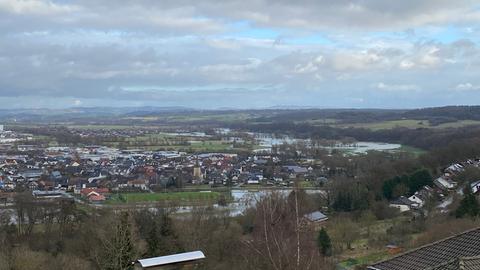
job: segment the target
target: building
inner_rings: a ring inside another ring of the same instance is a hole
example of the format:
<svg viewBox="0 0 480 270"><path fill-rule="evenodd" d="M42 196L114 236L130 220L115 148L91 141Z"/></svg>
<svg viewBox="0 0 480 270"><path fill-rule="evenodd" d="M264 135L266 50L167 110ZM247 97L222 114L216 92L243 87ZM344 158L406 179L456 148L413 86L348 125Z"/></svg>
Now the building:
<svg viewBox="0 0 480 270"><path fill-rule="evenodd" d="M403 196L402 196L397 199L391 202L389 206L400 210L400 212L404 212L409 211L414 207L418 207L418 205L407 198Z"/></svg>
<svg viewBox="0 0 480 270"><path fill-rule="evenodd" d="M319 211L316 211L305 215L304 218L305 218L310 222L315 223L319 223L324 222L328 220L328 218L326 215Z"/></svg>
<svg viewBox="0 0 480 270"><path fill-rule="evenodd" d="M191 267L199 263L206 258L202 251L198 251L172 255L146 259L142 259L138 260L135 264L135 270L147 269L150 270L172 270L191 269Z"/></svg>
<svg viewBox="0 0 480 270"><path fill-rule="evenodd" d="M467 270L480 269L480 227L439 241L438 241L399 255L393 258L375 264L368 267L368 270L422 270L426 269L431 270L458 270L463 269Z"/></svg>
<svg viewBox="0 0 480 270"><path fill-rule="evenodd" d="M472 193L476 194L477 193L480 191L480 181L475 181L477 182L471 183L470 188L471 186Z"/></svg>
<svg viewBox="0 0 480 270"><path fill-rule="evenodd" d="M315 212L310 213L303 216L303 218L302 223L308 226L308 225L313 227L315 229L319 229L324 226L327 221L328 221L328 217L323 213L319 211L315 211Z"/></svg>
<svg viewBox="0 0 480 270"><path fill-rule="evenodd" d="M193 168L193 177L196 182L201 182L203 180L203 176L201 167L198 161L197 159Z"/></svg>
<svg viewBox="0 0 480 270"><path fill-rule="evenodd" d="M434 180L434 184L439 188L443 190L449 190L454 189L457 185L457 183L448 179L444 177L440 177Z"/></svg>
<svg viewBox="0 0 480 270"><path fill-rule="evenodd" d="M417 191L414 195L410 196L411 197L407 198L415 204L411 206L415 207L422 208L430 197L432 196L433 192L432 188L428 187L429 186L424 186L421 190Z"/></svg>

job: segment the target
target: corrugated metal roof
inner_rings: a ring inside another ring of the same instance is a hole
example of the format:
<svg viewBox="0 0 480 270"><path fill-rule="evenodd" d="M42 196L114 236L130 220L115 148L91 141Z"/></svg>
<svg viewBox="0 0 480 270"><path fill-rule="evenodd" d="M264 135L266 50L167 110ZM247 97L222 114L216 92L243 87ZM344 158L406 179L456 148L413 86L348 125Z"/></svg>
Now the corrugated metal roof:
<svg viewBox="0 0 480 270"><path fill-rule="evenodd" d="M316 211L309 214L305 215L306 218L313 222L327 219L329 218L321 212L320 211Z"/></svg>
<svg viewBox="0 0 480 270"><path fill-rule="evenodd" d="M138 263L144 268L152 267L161 266L172 264L181 263L199 260L204 259L206 258L202 251L196 251L195 252L191 252L172 255L152 258L138 260Z"/></svg>

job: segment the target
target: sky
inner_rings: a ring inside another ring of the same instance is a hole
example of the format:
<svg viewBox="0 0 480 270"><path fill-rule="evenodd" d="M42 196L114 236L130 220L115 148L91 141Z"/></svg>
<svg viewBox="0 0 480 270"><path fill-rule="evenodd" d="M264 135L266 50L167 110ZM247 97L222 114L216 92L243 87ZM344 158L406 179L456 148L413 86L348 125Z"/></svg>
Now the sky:
<svg viewBox="0 0 480 270"><path fill-rule="evenodd" d="M164 107L179 106L203 109L233 108L244 109L281 107L356 108L411 108L453 105L480 105L480 2L476 0L294 0L23 0L0 0L0 109L29 108L44 108L153 106Z"/></svg>

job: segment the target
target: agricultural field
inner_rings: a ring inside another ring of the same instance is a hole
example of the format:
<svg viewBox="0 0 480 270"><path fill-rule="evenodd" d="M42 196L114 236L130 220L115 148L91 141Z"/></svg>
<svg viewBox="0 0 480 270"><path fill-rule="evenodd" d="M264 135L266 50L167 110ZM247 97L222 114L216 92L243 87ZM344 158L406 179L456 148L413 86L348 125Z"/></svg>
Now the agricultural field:
<svg viewBox="0 0 480 270"><path fill-rule="evenodd" d="M144 116L126 117L122 120L132 120L139 121L144 123L155 122L161 121L167 123L180 123L203 122L207 121L230 122L242 121L250 119L254 116L249 113L245 112L227 112L223 113L207 113L173 114L161 116Z"/></svg>
<svg viewBox="0 0 480 270"><path fill-rule="evenodd" d="M345 127L364 128L368 129L373 130L391 129L400 127L413 129L418 128L427 128L431 127L429 122L426 120L421 120L406 119L402 120L397 120L387 121L368 123L343 124L341 124L337 127Z"/></svg>
<svg viewBox="0 0 480 270"><path fill-rule="evenodd" d="M434 127L436 128L459 128L467 126L478 125L480 125L480 121L472 120L462 120L460 121L452 122L441 124L437 126Z"/></svg>
<svg viewBox="0 0 480 270"><path fill-rule="evenodd" d="M412 129L423 128L433 128L437 129L452 128L458 128L475 125L480 125L480 121L472 120L461 120L453 122L444 123L439 125L433 125L427 120L402 119L404 120L395 120L378 122L368 123L342 124L337 125L333 124L332 126L342 127L345 128L349 127L360 128L364 128L369 129L373 131L386 129L401 128L408 128Z"/></svg>

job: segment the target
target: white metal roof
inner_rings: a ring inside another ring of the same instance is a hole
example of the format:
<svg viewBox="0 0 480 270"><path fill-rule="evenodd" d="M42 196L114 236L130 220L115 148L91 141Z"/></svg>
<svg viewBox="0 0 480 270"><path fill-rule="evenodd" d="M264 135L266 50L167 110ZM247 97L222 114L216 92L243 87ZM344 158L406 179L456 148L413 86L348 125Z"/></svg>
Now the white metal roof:
<svg viewBox="0 0 480 270"><path fill-rule="evenodd" d="M191 252L172 255L139 260L138 261L143 268L153 267L158 266L162 266L166 265L179 263L193 261L197 260L204 259L206 258L202 251L196 251L195 252Z"/></svg>

